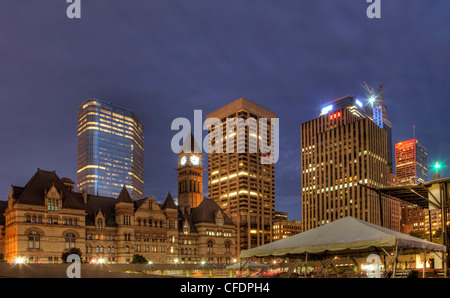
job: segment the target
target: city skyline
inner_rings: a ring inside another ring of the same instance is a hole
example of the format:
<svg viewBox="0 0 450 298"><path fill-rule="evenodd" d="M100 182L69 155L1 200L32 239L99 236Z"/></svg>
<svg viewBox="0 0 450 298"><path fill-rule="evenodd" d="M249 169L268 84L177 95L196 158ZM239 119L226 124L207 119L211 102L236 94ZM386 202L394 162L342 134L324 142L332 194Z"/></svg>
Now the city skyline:
<svg viewBox="0 0 450 298"><path fill-rule="evenodd" d="M360 83L364 81L373 86L383 84L387 111L392 124L393 144L413 138L413 124L417 137L428 150L430 165L437 161L449 165L450 142L445 127L447 102L450 92L448 84L450 64L447 58L449 25L445 12L450 9L450 4L442 1L430 4L415 1L406 6L394 1L384 2L382 20L370 20L365 16L366 3L317 1L313 3L293 1L282 3L261 1L256 5L250 3L175 3L130 1L124 4L83 3L83 18L79 21L69 21L64 14L66 3L27 3L6 0L0 6L0 35L7 46L0 48L2 101L3 107L0 111L0 186L1 200L7 200L10 184L23 185L38 168L54 171L60 176L76 180L76 109L87 98L98 98L135 111L146 128L145 181L144 196L152 195L162 202L168 193L177 194L176 171L177 155L170 150L170 140L175 133L169 129L171 121L177 117L192 117L195 109L203 109L203 116L242 96L276 113L280 120L280 158L275 167L276 182L275 211L289 211L289 219L301 219L300 149L300 124L313 119L322 104L345 95L364 96ZM442 171L443 177L449 177L448 167Z"/></svg>

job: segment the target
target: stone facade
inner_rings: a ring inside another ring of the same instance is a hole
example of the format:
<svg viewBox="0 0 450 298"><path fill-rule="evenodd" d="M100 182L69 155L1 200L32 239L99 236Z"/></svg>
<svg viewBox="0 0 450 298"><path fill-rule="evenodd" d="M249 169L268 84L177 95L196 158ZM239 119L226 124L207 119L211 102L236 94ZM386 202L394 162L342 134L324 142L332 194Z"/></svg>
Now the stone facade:
<svg viewBox="0 0 450 298"><path fill-rule="evenodd" d="M143 255L149 262L166 264L175 262L196 264L204 261L218 265L230 263L235 256L235 227L228 217L213 200L205 198L197 208L177 207L169 194L163 204L158 204L152 196L138 200L132 200L128 191L125 187L117 198L74 192L72 180L65 178L60 179L55 173L38 169L36 173L24 187L11 186L8 203L0 205L0 252L8 262L15 262L20 258L26 262L51 263L61 263L61 255L74 246L82 251L82 260L92 262L103 261L107 263L130 263L134 254Z"/></svg>

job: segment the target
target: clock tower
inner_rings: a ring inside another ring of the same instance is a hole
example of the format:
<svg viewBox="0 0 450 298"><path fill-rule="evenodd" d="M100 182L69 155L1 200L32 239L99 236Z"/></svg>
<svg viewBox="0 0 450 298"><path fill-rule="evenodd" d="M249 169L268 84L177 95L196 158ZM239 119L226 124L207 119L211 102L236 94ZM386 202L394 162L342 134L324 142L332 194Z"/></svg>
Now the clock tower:
<svg viewBox="0 0 450 298"><path fill-rule="evenodd" d="M178 168L176 169L178 173L178 206L189 206L193 208L197 207L202 202L203 194L203 181L202 154L192 134L189 134L178 155Z"/></svg>

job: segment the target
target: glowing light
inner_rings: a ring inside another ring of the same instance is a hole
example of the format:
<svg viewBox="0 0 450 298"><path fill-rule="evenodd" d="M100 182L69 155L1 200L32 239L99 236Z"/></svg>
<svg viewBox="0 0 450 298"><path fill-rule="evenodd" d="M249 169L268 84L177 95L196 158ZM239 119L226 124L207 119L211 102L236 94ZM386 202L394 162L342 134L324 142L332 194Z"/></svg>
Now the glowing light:
<svg viewBox="0 0 450 298"><path fill-rule="evenodd" d="M355 99L355 101L356 105L357 105L362 108L363 107L363 103L358 99Z"/></svg>
<svg viewBox="0 0 450 298"><path fill-rule="evenodd" d="M321 110L321 115L323 115L327 114L333 109L333 105L328 105L324 107Z"/></svg>
<svg viewBox="0 0 450 298"><path fill-rule="evenodd" d="M25 262L25 258L23 257L17 257L16 256L15 263L20 264L26 263Z"/></svg>
<svg viewBox="0 0 450 298"><path fill-rule="evenodd" d="M103 258L99 258L98 261L99 264L101 264L105 263L105 260Z"/></svg>
<svg viewBox="0 0 450 298"><path fill-rule="evenodd" d="M341 112L336 112L338 113L330 114L329 119L330 120L336 119L341 117Z"/></svg>
<svg viewBox="0 0 450 298"><path fill-rule="evenodd" d="M436 164L434 166L435 169L437 170L441 168L442 167L437 161Z"/></svg>

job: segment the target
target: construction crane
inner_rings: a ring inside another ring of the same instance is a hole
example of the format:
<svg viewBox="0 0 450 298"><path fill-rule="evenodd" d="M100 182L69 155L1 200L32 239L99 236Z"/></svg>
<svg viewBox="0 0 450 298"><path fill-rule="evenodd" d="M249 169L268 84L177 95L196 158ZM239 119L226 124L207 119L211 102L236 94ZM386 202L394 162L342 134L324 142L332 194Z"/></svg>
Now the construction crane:
<svg viewBox="0 0 450 298"><path fill-rule="evenodd" d="M364 82L363 81L362 86L369 94L369 98L368 100L372 107L374 106L378 98L379 94L375 92L375 91L372 87L368 86L366 82ZM380 85L379 89L381 92L382 85Z"/></svg>

